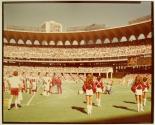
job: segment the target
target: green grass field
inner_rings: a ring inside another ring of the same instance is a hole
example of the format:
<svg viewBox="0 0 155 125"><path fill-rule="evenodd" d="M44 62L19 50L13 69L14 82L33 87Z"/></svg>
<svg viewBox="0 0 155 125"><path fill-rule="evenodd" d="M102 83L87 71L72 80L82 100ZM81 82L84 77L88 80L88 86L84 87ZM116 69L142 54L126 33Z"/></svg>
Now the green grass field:
<svg viewBox="0 0 155 125"><path fill-rule="evenodd" d="M64 81L62 86L63 90L63 94L61 95L57 94L53 94L48 96L44 96L40 95L42 91L42 86L33 98L29 106L26 105L32 96L26 93L23 94L22 108L17 109L13 108L11 110L7 110L7 100L9 97L8 93L4 93L3 101L3 122L24 122L29 123L33 122L38 123L74 123L150 123L152 122L151 107L151 92L149 91L148 93L147 104L144 109L146 111L142 112L137 112L137 108L135 102L135 98L129 87L125 85L123 86L117 83L114 83L113 86L112 94L110 95L106 94L102 94L101 107L96 107L95 94L93 97L93 102L94 102L92 114L91 115L87 115L86 111L86 106L85 95L78 95L78 90L81 89L82 83L75 83L72 81ZM55 90L56 92L56 87Z"/></svg>

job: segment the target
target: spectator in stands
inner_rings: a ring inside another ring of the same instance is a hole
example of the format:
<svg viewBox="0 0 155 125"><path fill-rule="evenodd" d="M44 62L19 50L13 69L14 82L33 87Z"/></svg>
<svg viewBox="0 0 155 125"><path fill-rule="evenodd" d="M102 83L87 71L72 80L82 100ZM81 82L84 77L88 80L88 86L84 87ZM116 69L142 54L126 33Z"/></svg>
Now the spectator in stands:
<svg viewBox="0 0 155 125"><path fill-rule="evenodd" d="M146 54L150 54L151 52L151 46L149 45L143 45L135 46L129 45L131 46L113 47L99 48L94 48L92 51L92 48L66 48L68 49L64 48L34 48L32 49L28 47L22 47L22 49L21 51L21 47L9 46L4 46L4 57L10 57L17 58L15 57L22 58L28 58L43 59L45 58L50 59L52 59L50 58L59 60L63 58L69 59L80 58L96 58L113 57L126 56Z"/></svg>
<svg viewBox="0 0 155 125"><path fill-rule="evenodd" d="M92 113L92 106L93 94L95 93L96 89L95 85L93 81L93 75L92 74L88 74L86 78L86 82L85 80L83 87L83 91L85 92L86 96L87 109L87 113L90 114Z"/></svg>

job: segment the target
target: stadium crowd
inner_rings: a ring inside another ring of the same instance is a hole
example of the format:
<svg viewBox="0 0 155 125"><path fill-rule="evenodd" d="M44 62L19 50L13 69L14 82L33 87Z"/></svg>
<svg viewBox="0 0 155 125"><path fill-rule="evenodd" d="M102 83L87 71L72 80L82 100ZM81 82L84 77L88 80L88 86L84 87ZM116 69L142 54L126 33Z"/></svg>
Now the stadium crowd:
<svg viewBox="0 0 155 125"><path fill-rule="evenodd" d="M37 74L39 72L47 73L45 72L54 73L52 72L59 73L93 73L91 72L96 73L100 73L113 72L113 69L110 67L91 67L87 68L83 67L37 67L21 66L22 67L18 66L4 66L4 72L10 71L14 71L15 70L19 72L33 72Z"/></svg>
<svg viewBox="0 0 155 125"><path fill-rule="evenodd" d="M40 58L55 59L60 59L65 58L63 59L86 58L97 58L112 57L129 56L151 54L152 50L151 45L143 45L135 46L113 47L95 48L47 48L27 47L13 46L9 46L5 45L4 48L4 57L16 58L27 58L25 59L32 58Z"/></svg>

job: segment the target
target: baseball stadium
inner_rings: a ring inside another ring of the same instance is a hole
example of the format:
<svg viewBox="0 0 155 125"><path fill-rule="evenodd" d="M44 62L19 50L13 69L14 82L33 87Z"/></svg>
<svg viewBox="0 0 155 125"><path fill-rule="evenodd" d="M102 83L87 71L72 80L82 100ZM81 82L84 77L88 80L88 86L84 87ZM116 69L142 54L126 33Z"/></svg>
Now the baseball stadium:
<svg viewBox="0 0 155 125"><path fill-rule="evenodd" d="M2 72L3 79L2 86L2 122L5 123L81 123L100 123L105 124L109 123L113 124L120 123L153 123L153 104L154 100L153 89L153 61L152 57L153 51L153 21L152 16L148 19L124 25L107 28L91 30L81 31L55 32L48 32L37 30L33 30L16 27L6 28L3 27L3 46L2 53L3 51L2 63L3 61ZM91 114L88 113L87 108L87 90L84 92L83 85L90 73L93 77L94 82L99 76L103 84L100 101L100 106L96 101L96 94L95 92L91 95L92 99L92 107ZM140 109L137 109L137 104L136 92L134 93L131 88L136 80L137 76L141 77L142 81L147 81L143 79L147 79L148 86L146 91L142 91L148 95L144 98L144 104ZM21 84L18 89L18 93L10 87L13 86L13 77L18 77L20 77ZM53 81L56 75L56 80L54 83ZM61 83L60 86L57 84Z"/></svg>

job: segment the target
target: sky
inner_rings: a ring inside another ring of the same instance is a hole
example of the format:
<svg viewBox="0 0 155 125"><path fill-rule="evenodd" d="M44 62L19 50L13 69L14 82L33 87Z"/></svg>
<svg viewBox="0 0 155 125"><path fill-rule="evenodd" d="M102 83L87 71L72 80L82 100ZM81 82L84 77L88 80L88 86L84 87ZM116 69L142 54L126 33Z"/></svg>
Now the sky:
<svg viewBox="0 0 155 125"><path fill-rule="evenodd" d="M78 26L82 26L94 24L104 24L108 27L114 27L126 25L129 23L127 22L140 17L148 15L151 15L151 2L149 1L144 1L140 3L86 3L5 3L3 7L5 7L3 9L4 17L3 15L4 26L10 25L21 26L26 26L39 27L43 22L53 20L62 24L63 26L63 31L66 31L66 28L69 27Z"/></svg>

